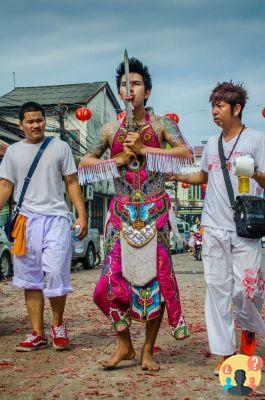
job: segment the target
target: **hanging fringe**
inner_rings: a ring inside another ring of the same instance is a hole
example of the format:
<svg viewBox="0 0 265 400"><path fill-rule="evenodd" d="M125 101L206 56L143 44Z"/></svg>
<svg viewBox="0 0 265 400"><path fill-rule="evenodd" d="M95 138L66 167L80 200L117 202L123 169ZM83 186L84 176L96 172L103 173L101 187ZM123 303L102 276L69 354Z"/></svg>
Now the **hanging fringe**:
<svg viewBox="0 0 265 400"><path fill-rule="evenodd" d="M80 185L83 185L89 183L93 183L105 180L110 181L114 178L119 176L118 170L117 169L116 162L112 160L108 160L91 166L78 168L78 177Z"/></svg>
<svg viewBox="0 0 265 400"><path fill-rule="evenodd" d="M194 161L194 157L188 158L180 157L164 154L160 154L149 152L146 155L147 164L147 168L151 171L165 173L183 173L188 174L196 172L198 169Z"/></svg>

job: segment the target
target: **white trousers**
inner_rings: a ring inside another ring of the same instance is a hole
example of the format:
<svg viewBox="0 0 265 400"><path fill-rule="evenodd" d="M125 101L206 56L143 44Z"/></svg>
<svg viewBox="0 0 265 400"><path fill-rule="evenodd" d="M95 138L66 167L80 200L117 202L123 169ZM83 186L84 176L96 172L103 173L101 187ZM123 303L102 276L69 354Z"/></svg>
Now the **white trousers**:
<svg viewBox="0 0 265 400"><path fill-rule="evenodd" d="M260 239L248 239L239 237L235 232L207 227L206 226L203 237L202 252L206 285L205 314L208 337L211 353L219 355L228 355L233 354L236 350L236 344L233 314L231 308L233 302L236 307L236 313L237 321L242 330L246 330L254 332L258 334L265 335L265 324L260 314L262 306L262 294L264 290L264 282L261 271L261 244Z"/></svg>

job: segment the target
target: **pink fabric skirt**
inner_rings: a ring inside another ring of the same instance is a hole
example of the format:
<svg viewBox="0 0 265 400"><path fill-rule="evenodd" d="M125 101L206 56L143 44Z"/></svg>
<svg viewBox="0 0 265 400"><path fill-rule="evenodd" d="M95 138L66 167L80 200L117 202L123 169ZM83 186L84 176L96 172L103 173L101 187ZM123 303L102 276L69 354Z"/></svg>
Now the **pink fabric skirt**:
<svg viewBox="0 0 265 400"><path fill-rule="evenodd" d="M131 301L131 284L125 280L122 275L121 252L120 240L118 238L111 249L106 256L103 266L102 274L95 289L94 296L94 301L110 321L117 331L123 331L129 327L131 319L130 311ZM178 287L174 272L170 253L162 241L157 240L157 279L159 284L159 288L165 302L171 332L174 337L178 339L188 336L188 333L182 311Z"/></svg>

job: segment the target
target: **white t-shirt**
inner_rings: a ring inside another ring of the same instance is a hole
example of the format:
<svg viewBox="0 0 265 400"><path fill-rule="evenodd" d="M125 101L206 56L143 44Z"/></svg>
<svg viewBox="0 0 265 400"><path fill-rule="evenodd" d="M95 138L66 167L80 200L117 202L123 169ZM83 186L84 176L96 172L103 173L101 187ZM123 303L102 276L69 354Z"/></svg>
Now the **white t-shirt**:
<svg viewBox="0 0 265 400"><path fill-rule="evenodd" d="M68 208L64 198L64 187L63 176L70 175L76 173L76 167L70 147L67 143L58 139L53 139L46 148L33 174L23 201L22 206L25 210L45 215L58 215L68 217ZM25 143L23 140L8 147L0 166L0 177L11 181L14 185L14 201L18 202L22 188L30 167L35 156L42 143L34 144Z"/></svg>
<svg viewBox="0 0 265 400"><path fill-rule="evenodd" d="M233 215L224 179L218 152L218 142L219 134L209 139L203 153L201 163L201 170L208 172L208 182L201 224L205 226L233 231L236 231ZM242 133L236 146L229 160L232 167L233 159L241 155L248 154L254 158L255 164L260 172L265 172L265 134L261 132L252 129L246 128ZM250 178L250 192L246 194L262 197L263 193L263 189L258 184L255 180ZM223 145L225 157L228 157L238 137L236 137L227 142L223 141ZM234 192L234 196L241 195L238 191L238 177L234 175L230 168L229 172Z"/></svg>

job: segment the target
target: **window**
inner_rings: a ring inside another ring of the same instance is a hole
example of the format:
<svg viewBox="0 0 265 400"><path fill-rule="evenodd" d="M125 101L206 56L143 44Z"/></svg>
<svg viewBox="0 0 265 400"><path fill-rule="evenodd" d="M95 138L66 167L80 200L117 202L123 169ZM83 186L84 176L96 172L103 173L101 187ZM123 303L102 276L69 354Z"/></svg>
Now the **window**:
<svg viewBox="0 0 265 400"><path fill-rule="evenodd" d="M103 231L103 197L96 195L94 195L94 198L92 202L91 203L91 228L97 228L102 235Z"/></svg>

